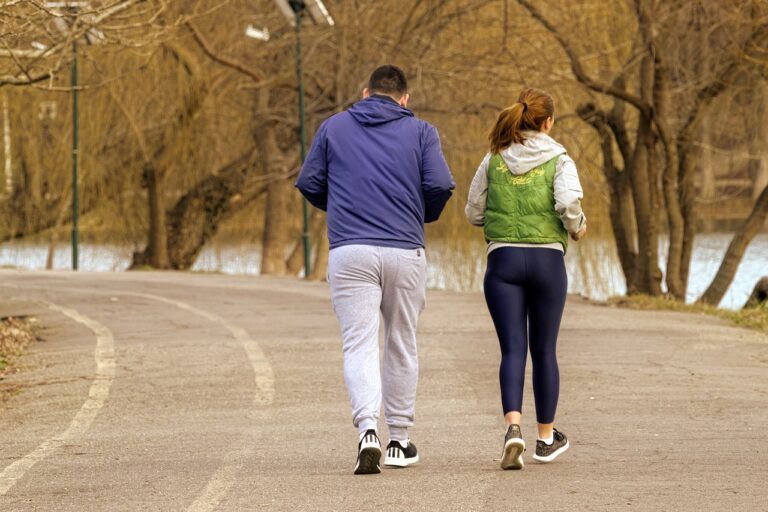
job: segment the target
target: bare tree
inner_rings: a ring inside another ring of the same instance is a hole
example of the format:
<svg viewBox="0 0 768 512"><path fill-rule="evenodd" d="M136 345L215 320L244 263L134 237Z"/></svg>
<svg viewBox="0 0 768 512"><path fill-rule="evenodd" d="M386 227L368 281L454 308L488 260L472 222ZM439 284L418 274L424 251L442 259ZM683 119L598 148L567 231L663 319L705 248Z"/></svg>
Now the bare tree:
<svg viewBox="0 0 768 512"><path fill-rule="evenodd" d="M612 191L611 216L615 240L630 293L661 294L661 273L657 266L659 231L655 217L663 205L667 215L669 243L666 271L666 283L670 293L678 299L685 299L696 221L693 175L697 148L695 143L704 113L718 96L738 83L745 73L762 72L764 59L761 49L768 45L768 25L763 10L747 0L741 10L719 4L694 1L656 2L649 0L634 0L632 11L627 14L637 30L629 30L623 25L625 56L621 67L613 70L599 70L600 78L582 62L586 52L583 44L575 44L543 11L541 6L527 0L517 1L556 40L568 59L574 78L590 92L599 94L597 101L586 101L578 110L579 115L595 129L602 142L604 175ZM702 69L697 58L681 59L718 50L719 59L710 59L710 68ZM703 40L691 36L702 31L709 35ZM602 106L607 100L613 102L611 107Z"/></svg>
<svg viewBox="0 0 768 512"><path fill-rule="evenodd" d="M750 242L763 227L768 219L768 186L766 186L760 195L750 215L732 239L727 249L722 262L713 280L699 301L714 306L718 306L727 291L732 281L745 252Z"/></svg>
<svg viewBox="0 0 768 512"><path fill-rule="evenodd" d="M51 3L23 0L5 0L0 3L0 85L29 85L52 79L69 61L73 42L83 39L87 41L116 42L123 44L139 44L133 38L144 41L148 36L145 32L149 25L146 21L163 8L162 1L160 7L139 5L152 3L144 0L93 0L89 2L72 2L72 7L52 7Z"/></svg>

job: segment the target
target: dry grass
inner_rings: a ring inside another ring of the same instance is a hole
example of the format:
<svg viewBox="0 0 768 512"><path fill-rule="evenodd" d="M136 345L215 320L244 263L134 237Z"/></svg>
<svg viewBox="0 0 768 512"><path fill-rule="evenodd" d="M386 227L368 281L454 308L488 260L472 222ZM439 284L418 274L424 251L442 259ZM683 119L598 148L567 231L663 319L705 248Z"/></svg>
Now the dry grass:
<svg viewBox="0 0 768 512"><path fill-rule="evenodd" d="M8 317L0 319L0 378L14 370L14 362L23 354L26 347L36 339L33 330L34 319L29 318Z"/></svg>
<svg viewBox="0 0 768 512"><path fill-rule="evenodd" d="M635 296L616 297L610 298L607 303L613 305L634 309L649 310L666 310L708 314L728 320L737 325L768 334L768 305L756 308L737 310L728 310L702 304L688 304L672 299L661 297L654 297L643 295L633 295Z"/></svg>

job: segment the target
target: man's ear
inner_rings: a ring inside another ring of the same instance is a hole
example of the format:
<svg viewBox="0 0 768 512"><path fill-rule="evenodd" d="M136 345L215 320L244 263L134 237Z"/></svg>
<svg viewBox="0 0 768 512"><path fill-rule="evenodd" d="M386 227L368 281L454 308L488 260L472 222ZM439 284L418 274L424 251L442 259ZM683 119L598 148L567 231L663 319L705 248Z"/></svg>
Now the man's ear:
<svg viewBox="0 0 768 512"><path fill-rule="evenodd" d="M407 104L409 100L409 94L405 93L407 94L403 94L399 101L400 106L405 107L403 108L407 107Z"/></svg>
<svg viewBox="0 0 768 512"><path fill-rule="evenodd" d="M369 89L366 87L365 89L364 87L362 94L362 98L365 99L369 97L370 95Z"/></svg>

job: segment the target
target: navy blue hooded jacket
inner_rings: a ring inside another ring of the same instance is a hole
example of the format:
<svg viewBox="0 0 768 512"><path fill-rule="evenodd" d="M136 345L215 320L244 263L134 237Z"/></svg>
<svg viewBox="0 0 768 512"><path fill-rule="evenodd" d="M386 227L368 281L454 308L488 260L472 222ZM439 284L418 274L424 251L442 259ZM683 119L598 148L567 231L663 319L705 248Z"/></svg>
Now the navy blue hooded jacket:
<svg viewBox="0 0 768 512"><path fill-rule="evenodd" d="M424 247L424 223L437 220L455 185L441 150L439 138L436 129L387 96L374 95L358 102L349 109L327 119L318 130L295 185L312 205L327 212L328 236L331 249L344 245L359 244L412 249Z"/></svg>

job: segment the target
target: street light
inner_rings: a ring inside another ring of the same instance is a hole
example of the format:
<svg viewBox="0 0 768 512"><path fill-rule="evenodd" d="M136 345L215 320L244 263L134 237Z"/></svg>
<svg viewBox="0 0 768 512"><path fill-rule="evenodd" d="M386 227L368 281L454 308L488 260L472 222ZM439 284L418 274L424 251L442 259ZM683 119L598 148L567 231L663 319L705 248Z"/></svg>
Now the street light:
<svg viewBox="0 0 768 512"><path fill-rule="evenodd" d="M79 217L78 184L78 155L79 151L78 116L78 98L77 39L73 37L72 44L71 83L73 112L72 119L73 130L72 147L72 228L71 240L72 244L72 269L76 271L79 266L79 234L78 223ZM90 8L90 3L86 1L61 1L57 2L47 2L43 5L48 9L65 11L75 17L80 10ZM90 29L85 35L85 43L90 44L103 38L103 34L94 29ZM62 19L58 17L54 19L54 25L64 36L73 28Z"/></svg>
<svg viewBox="0 0 768 512"><path fill-rule="evenodd" d="M323 25L334 26L335 22L330 15L328 10L321 0L275 0L280 9L292 25L296 25L296 21L300 19L302 12L307 12L312 22L316 25Z"/></svg>
<svg viewBox="0 0 768 512"><path fill-rule="evenodd" d="M275 0L277 5L291 24L295 27L296 39L296 70L298 85L299 117L300 133L300 164L304 163L306 148L304 92L302 62L301 39L301 29L302 21L307 19L315 25L335 26L334 21L322 0ZM303 224L302 238L304 257L305 278L309 278L310 270L310 249L308 203L304 197L302 201Z"/></svg>
<svg viewBox="0 0 768 512"><path fill-rule="evenodd" d="M246 28L245 35L252 38L266 42L270 40L270 35L267 28L259 29L249 24Z"/></svg>

